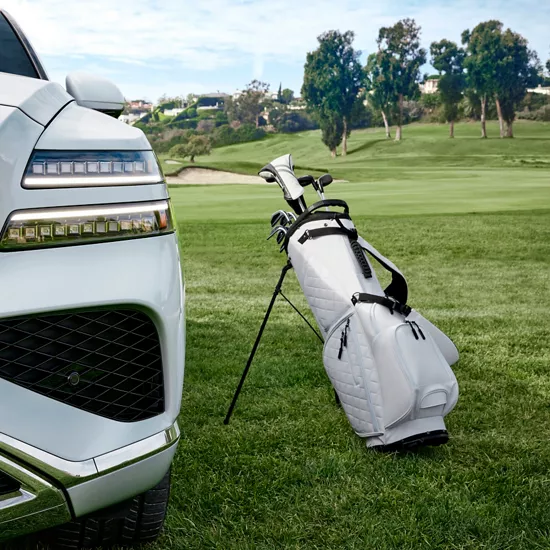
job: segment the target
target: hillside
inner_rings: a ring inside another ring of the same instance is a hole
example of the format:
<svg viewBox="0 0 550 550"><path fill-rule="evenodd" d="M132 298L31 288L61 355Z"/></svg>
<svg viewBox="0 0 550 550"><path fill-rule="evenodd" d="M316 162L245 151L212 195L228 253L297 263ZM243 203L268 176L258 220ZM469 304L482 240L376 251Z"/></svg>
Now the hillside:
<svg viewBox="0 0 550 550"><path fill-rule="evenodd" d="M376 215L416 213L471 212L542 208L550 206L550 123L518 123L514 140L479 139L479 126L475 124L457 124L455 140L446 139L447 127L437 125L418 125L405 128L405 140L400 143L385 140L382 131L377 129L354 132L351 137L349 157L332 159L316 131L290 135L275 135L258 142L213 149L211 156L199 158L195 165L255 175L262 165L285 153L292 152L299 174L329 172L336 178L346 180L350 183L334 183L327 191L328 196L349 200L355 211ZM186 217L201 217L201 206L205 200L217 205L219 219L227 218L229 210L238 209L241 219L254 219L268 216L274 208L283 205L281 194L271 186L255 186L253 201L250 186L218 186L187 188L185 192L172 188L171 195L176 202L188 206ZM306 195L309 202L316 200L313 191L308 189ZM496 123L489 126L490 135L497 135ZM174 165L163 165L169 170L174 170Z"/></svg>
<svg viewBox="0 0 550 550"><path fill-rule="evenodd" d="M456 125L456 137L453 141L447 138L448 127L444 125L417 124L405 127L403 142L385 140L382 128L355 131L350 135L348 156L331 159L327 148L322 144L319 131L271 135L260 141L235 145L214 149L209 157L197 157L196 165L255 175L261 166L276 157L289 152L293 155L297 168L308 168L320 172L330 171L335 177L353 182L368 181L378 181L407 176L411 169L426 171L429 178L438 174L449 176L449 168L455 171L490 168L503 169L523 167L550 170L550 123L516 122L516 138L509 140L498 139L498 127L496 123L488 123L489 140L479 140L479 123L462 123ZM174 166L163 165L168 174L174 171Z"/></svg>

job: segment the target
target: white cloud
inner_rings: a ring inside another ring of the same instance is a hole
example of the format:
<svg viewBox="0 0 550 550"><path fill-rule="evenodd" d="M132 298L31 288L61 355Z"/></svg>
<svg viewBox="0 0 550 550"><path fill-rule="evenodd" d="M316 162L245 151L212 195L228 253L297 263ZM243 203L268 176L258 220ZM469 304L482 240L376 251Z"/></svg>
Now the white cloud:
<svg viewBox="0 0 550 550"><path fill-rule="evenodd" d="M195 69L210 70L237 62L242 54L256 58L259 51L263 60L275 57L291 60L303 60L306 51L315 47L317 35L325 30L335 28L356 30L360 44L371 51L379 27L405 16L414 16L425 30L425 38L440 37L449 33L457 37L462 29L489 17L504 19L505 23L524 31L528 39L531 31L537 34L537 42L549 41L547 31L550 20L549 9L534 0L524 0L518 4L510 0L490 1L466 0L455 4L447 2L412 4L406 1L382 3L372 3L356 0L269 0L208 0L200 3L187 0L116 0L81 0L70 2L63 0L3 0L3 7L15 16L42 55L93 55L135 62L169 59ZM547 48L548 44L539 43L538 48Z"/></svg>
<svg viewBox="0 0 550 550"><path fill-rule="evenodd" d="M487 19L498 18L528 38L532 47L536 48L544 60L549 54L550 4L536 0L422 0L389 0L385 2L367 2L363 0L205 0L115 0L2 0L2 6L16 18L35 46L41 56L61 58L93 57L96 68L103 74L101 60L117 63L162 69L168 74L192 74L191 80L200 80L200 72L210 72L237 65L250 66L250 77L262 78L274 60L297 70L303 65L306 52L316 48L316 37L327 29L354 30L357 36L356 47L368 52L373 51L379 28L404 17L414 17L422 27L424 47L428 47L430 42L444 37L459 41L461 31ZM145 83L141 88L161 89L163 84ZM178 83L169 82L171 90Z"/></svg>

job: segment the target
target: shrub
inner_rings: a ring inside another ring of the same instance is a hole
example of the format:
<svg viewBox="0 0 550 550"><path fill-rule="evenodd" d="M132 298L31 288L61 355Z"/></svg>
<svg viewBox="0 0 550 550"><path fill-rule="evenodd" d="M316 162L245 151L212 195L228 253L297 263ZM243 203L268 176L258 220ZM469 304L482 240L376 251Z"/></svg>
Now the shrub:
<svg viewBox="0 0 550 550"><path fill-rule="evenodd" d="M198 121L197 130L198 131L202 133L208 133L212 132L215 127L215 121L211 119L203 119Z"/></svg>
<svg viewBox="0 0 550 550"><path fill-rule="evenodd" d="M534 111L522 111L518 113L518 119L530 120L537 121L550 122L550 105L546 105Z"/></svg>

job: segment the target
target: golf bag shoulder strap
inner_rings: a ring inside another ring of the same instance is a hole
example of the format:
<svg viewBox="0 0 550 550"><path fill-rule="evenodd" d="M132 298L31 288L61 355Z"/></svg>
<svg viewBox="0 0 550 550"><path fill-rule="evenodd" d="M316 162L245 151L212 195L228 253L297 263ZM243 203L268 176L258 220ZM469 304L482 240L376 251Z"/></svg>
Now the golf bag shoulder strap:
<svg viewBox="0 0 550 550"><path fill-rule="evenodd" d="M392 274L392 280L389 286L384 290L385 294L392 297L400 303L402 304L406 304L408 297L408 286L405 277L395 264L385 257L376 249L361 237L359 237L358 242L364 250L370 254L375 259L388 271Z"/></svg>
<svg viewBox="0 0 550 550"><path fill-rule="evenodd" d="M341 218L335 218L339 225L339 227L328 227L306 230L298 240L299 243L303 245L307 240L329 235L343 235L348 238L352 251L356 258L364 277L368 279L372 278L372 270L358 241L358 234L356 228L350 229L346 228L341 222Z"/></svg>
<svg viewBox="0 0 550 550"><path fill-rule="evenodd" d="M393 313L395 311L407 317L411 313L412 309L411 307L407 305L386 297L367 293L355 293L352 298L352 302L355 306L358 303L376 303L388 308Z"/></svg>

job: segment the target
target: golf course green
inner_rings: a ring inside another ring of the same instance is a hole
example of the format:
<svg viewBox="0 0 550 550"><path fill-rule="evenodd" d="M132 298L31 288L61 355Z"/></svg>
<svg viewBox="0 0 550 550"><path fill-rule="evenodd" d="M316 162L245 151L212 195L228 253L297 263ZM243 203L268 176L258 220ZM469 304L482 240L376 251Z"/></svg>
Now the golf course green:
<svg viewBox="0 0 550 550"><path fill-rule="evenodd" d="M209 157L198 158L195 165L251 174L279 155L292 152L299 174L329 172L348 183L334 182L327 190L327 197L347 200L359 232L404 271L410 286L410 303L443 329L456 343L462 356L455 368L461 393L457 408L446 418L451 440L446 446L401 456L371 452L353 433L342 410L337 407L322 364L321 347L315 336L284 301L278 301L230 425L223 426L223 419L285 260L274 241L266 242L271 212L287 207L277 185L170 186L178 222L187 297L187 359L181 420L182 438L173 468L173 489L165 533L153 549L428 549L525 549L550 548L550 321L550 123L516 123L516 139L498 140L496 125L489 125L490 140L479 140L479 124L457 124L455 140L448 140L446 125L407 126L401 144L385 140L381 128L352 132L348 156L331 159L317 132L273 136L261 141L215 149ZM302 311L309 312L292 272L285 283L285 292ZM308 202L316 198L308 189Z"/></svg>

